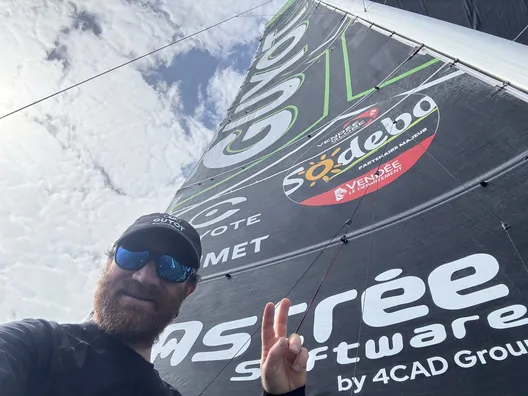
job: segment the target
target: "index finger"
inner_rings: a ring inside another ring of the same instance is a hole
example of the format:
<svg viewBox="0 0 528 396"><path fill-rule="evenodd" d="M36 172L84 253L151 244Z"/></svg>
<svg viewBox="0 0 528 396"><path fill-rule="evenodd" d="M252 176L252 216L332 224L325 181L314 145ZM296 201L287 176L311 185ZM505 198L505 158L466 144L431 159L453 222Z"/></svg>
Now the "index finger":
<svg viewBox="0 0 528 396"><path fill-rule="evenodd" d="M281 302L275 319L275 323L274 328L275 332L275 336L279 338L282 337L286 337L287 333L288 314L291 303L288 298L284 298Z"/></svg>
<svg viewBox="0 0 528 396"><path fill-rule="evenodd" d="M261 335L262 345L262 354L264 359L267 355L268 350L272 347L275 342L275 333L273 328L274 320L275 307L273 303L267 303L264 310L262 321Z"/></svg>

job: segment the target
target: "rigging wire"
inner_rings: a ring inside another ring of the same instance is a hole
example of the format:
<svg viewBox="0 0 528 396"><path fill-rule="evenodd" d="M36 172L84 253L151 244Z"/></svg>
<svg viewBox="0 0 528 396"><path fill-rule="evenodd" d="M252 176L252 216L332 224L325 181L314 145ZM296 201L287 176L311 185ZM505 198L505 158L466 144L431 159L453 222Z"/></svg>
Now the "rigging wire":
<svg viewBox="0 0 528 396"><path fill-rule="evenodd" d="M289 290L286 294L284 298L288 297L297 285L304 277L330 245L336 236L340 234L342 229L345 227L346 223L344 223L334 235L327 243L307 268L301 275L294 284ZM213 379L212 379L198 396L202 396L203 394L231 363L241 350L245 347L247 343L251 341L257 332L261 330L262 325L259 325L255 331L251 334L249 339L242 345L234 356L228 360L228 361L221 369Z"/></svg>
<svg viewBox="0 0 528 396"><path fill-rule="evenodd" d="M522 34L528 29L528 25L526 25L526 27L512 40L515 42L519 39Z"/></svg>
<svg viewBox="0 0 528 396"><path fill-rule="evenodd" d="M296 333L299 333L301 327L313 303L329 273L344 243L340 243L337 247L336 251L327 268L304 314L296 330ZM363 199L368 192L369 189L372 184L369 184L362 195L360 201L354 211L351 217L347 220L346 224L346 228L344 234L344 238L346 238L346 235L354 217L357 211L361 205ZM377 177L379 175L379 171L385 155L386 150L386 145L385 145L383 154L380 158L378 162L378 167L374 173ZM369 262L367 265L367 273L365 283L367 282L368 272L370 264L370 255L369 258ZM371 228L374 224L374 220L372 220ZM371 234L371 242L372 240L372 232L368 232ZM373 206L374 202L375 198L373 198ZM391 132L394 124L391 127Z"/></svg>
<svg viewBox="0 0 528 396"><path fill-rule="evenodd" d="M259 158L234 168L204 179L198 181L181 188L174 194L174 196L190 188L199 185L208 181L213 181L217 178L226 174L228 174L238 170L242 170L256 162L260 161L263 158ZM395 73L400 68L425 46L423 43L417 47L415 52L413 53L399 66L388 76L375 87L377 89ZM351 110L369 97L372 92L353 104L343 112ZM299 139L288 146L282 148L273 154L276 154L293 146L299 143L302 143L303 139ZM314 11L310 14L333 13L335 12L323 12L319 13ZM358 17L351 14L345 13L345 17L347 15L354 16L354 22ZM372 2L367 9L368 9L377 3ZM527 26L514 41L528 28ZM328 134L337 128L337 127L325 133ZM391 38L394 32L387 37ZM318 130L324 128L323 124ZM326 2L324 6L328 6ZM297 70L297 66L293 71ZM304 137L310 138L310 136L306 136ZM180 211L186 207L179 209ZM321 1L318 5L323 3ZM317 131L313 132L317 134ZM289 15L285 13L284 15Z"/></svg>
<svg viewBox="0 0 528 396"><path fill-rule="evenodd" d="M451 172L429 151L429 148L425 148L422 144L422 142L418 142L418 144L431 159L435 162L453 179L461 186L465 193L469 193L471 197L486 209L501 225L501 226L506 233L513 248L520 261L523 265L526 271L528 272L528 268L509 232L509 227L493 210L474 194L472 190L463 183ZM405 132L410 139L412 137L407 130L403 132ZM456 61L449 66L451 67L455 67Z"/></svg>
<svg viewBox="0 0 528 396"><path fill-rule="evenodd" d="M344 243L342 238L343 243L339 244L334 255L329 264L327 269L324 274L311 300L309 305L304 314L296 330L297 334L300 330L301 326L311 307L314 301L329 273ZM345 223L346 227L343 238L346 240L346 235L358 210L361 205L364 198L372 184L369 184L362 195L359 202L351 216ZM378 165L374 175L379 176L379 171L381 167L386 151L387 144L386 146L385 144L383 153L378 161ZM394 121L391 127L390 134L396 122ZM368 271L370 264L368 264L367 269L367 278L368 276ZM371 226L371 228L374 224L373 219ZM372 239L372 228L370 234ZM342 226L338 233L342 229ZM367 279L366 277L365 281L366 283ZM374 198L373 199L373 205L374 203ZM370 257L369 260L370 263Z"/></svg>
<svg viewBox="0 0 528 396"><path fill-rule="evenodd" d="M344 236L345 239L348 231L353 222L353 220L362 203L364 198L367 194L371 184L369 184L362 195L352 214L327 243L320 252L292 286L283 298L288 297L295 288L315 264L320 257L325 252L332 242L341 232L345 227ZM324 274L315 291L309 305L304 313L298 326L295 333L299 333L301 327L313 303L336 260L340 252L342 247L345 242L341 239L336 248L336 250L326 269ZM241 350L245 347L247 343L251 341L257 332L261 330L261 325L259 325L255 331L251 333L250 337L240 348L234 356L228 360L228 361L198 396L202 396L203 394L210 386L223 372L231 363ZM386 150L386 146L385 144L383 154L378 161L378 165L375 174L379 176L379 171L383 162ZM368 271L370 264L370 257L365 281L367 283ZM391 127L391 131L395 124L394 121ZM371 243L372 241L372 232L370 232L371 236Z"/></svg>
<svg viewBox="0 0 528 396"><path fill-rule="evenodd" d="M367 287L368 279L370 271L373 241L374 237L373 236L374 233L373 230L375 222L375 214L376 194L374 194L372 204L372 212L371 229L369 233L369 247L368 252L367 265L364 282L364 298L362 298L360 315L359 316L359 325L358 332L357 345L359 345L361 338L361 334L364 314L365 310ZM352 378L356 378L356 372L358 364L359 356L359 349L357 349L354 367L353 374ZM351 396L355 393L353 386L351 389Z"/></svg>
<svg viewBox="0 0 528 396"><path fill-rule="evenodd" d="M492 210L481 200L451 172L432 154L419 142L420 147L451 177L463 188L465 192L469 192L471 196L487 210L494 218L498 220L506 233L510 242L511 243L516 254L527 271L528 269L518 249L509 232L508 233L509 227L499 217L496 213ZM298 333L301 326L323 283L339 252L342 245L339 245L329 265L329 267L325 273L297 329ZM373 233L371 228L370 234L370 238L364 289L367 290L366 285L368 281L368 276L370 271L371 263L373 240ZM372 215L371 226L373 227L375 223L375 218L376 198L374 194L372 206ZM383 154L380 158L377 171L374 174L378 174L387 147L385 144ZM358 343L360 341L362 325L362 321L359 322ZM366 299L363 299L361 312L364 312ZM357 362L354 366L353 378L356 376ZM406 129L404 132L410 137L411 137L409 133ZM362 197L363 198L370 186L370 184ZM394 122L391 129L394 125Z"/></svg>
<svg viewBox="0 0 528 396"><path fill-rule="evenodd" d="M519 251L509 232L509 231L505 226L504 229L518 257L525 268L528 273L528 268Z"/></svg>
<svg viewBox="0 0 528 396"><path fill-rule="evenodd" d="M297 327L295 333L299 333L301 327L317 296L333 265L338 256L343 245L343 243L339 243L336 248L335 252L327 267L325 272L314 293Z"/></svg>
<svg viewBox="0 0 528 396"><path fill-rule="evenodd" d="M174 195L175 197L177 194L196 186L201 186L205 182L212 181L221 176L234 172L238 170L242 170L253 165L256 162L260 161L265 157L259 157L259 158L252 160L228 170L203 179L201 179L186 186L180 188ZM311 138L319 130L325 126L323 125L309 135L300 138L291 144L276 150L273 154L274 155L295 145L302 142L304 138ZM313 64L309 59L291 69L286 74L292 74L297 71L306 64L306 66L296 74L302 73L308 69ZM228 125L233 115L227 114L224 120L228 120L227 126ZM307 11L308 17L315 13L308 10ZM235 106L233 103L228 110ZM336 41L337 35L336 36L332 41ZM308 55L308 59L313 53ZM356 104L355 102L349 109ZM267 156L271 158L271 155Z"/></svg>
<svg viewBox="0 0 528 396"><path fill-rule="evenodd" d="M374 93L383 84L387 81L402 67L421 50L423 44L410 55L388 75L374 87L374 89L359 100L354 102L347 108L340 113L337 117L341 116L346 112L350 111L357 107ZM217 178L226 174L228 174L238 170L242 170L253 165L256 162L262 161L263 157L247 162L244 164L217 174L197 181L181 188L173 195L175 196L181 192L196 186L201 186L204 182L213 181ZM272 154L274 155L302 142L304 138L312 138L319 131L331 122L331 121L318 128L313 132L278 150ZM307 70L311 65L312 61L307 61L295 67L286 74L291 74L296 71L306 63L308 64L299 72L301 73ZM389 41L393 34L390 34L387 39L383 44L376 52L380 51L387 42ZM356 15L353 19L351 14L350 16L351 22L345 29L346 30L357 19ZM329 134L338 128L337 126L325 132L325 134ZM332 40L334 43L338 36L337 34ZM313 11L310 15L315 14ZM230 119L229 115L226 119ZM343 16L346 17L348 13ZM181 210L186 208L179 208Z"/></svg>
<svg viewBox="0 0 528 396"><path fill-rule="evenodd" d="M423 49L423 43L421 46L417 46L411 54L375 86L373 90L358 100L353 102L350 106L337 115L334 119L342 115L355 109L377 91L382 88L383 84L388 81L417 54ZM244 169L251 166L256 162L262 161L263 157L253 160L252 160L234 168L200 180L179 189L174 195L175 196L184 191L196 186L200 186L207 181L213 181L217 178L226 174L229 174L235 171ZM277 154L283 151L303 142L305 138L311 139L316 137L318 132L324 128L334 120L332 120L318 128L308 135L301 138L287 146L277 150L273 155ZM340 126L336 125L336 126L324 132L325 136L330 134L337 130ZM389 40L393 35L392 33L378 50L379 51ZM298 70L299 66L287 73L291 73ZM178 212L180 212L188 207L178 208ZM309 65L300 71L303 72L311 65ZM225 191L222 195L229 193L229 191ZM353 22L358 18L356 17L351 21Z"/></svg>
<svg viewBox="0 0 528 396"><path fill-rule="evenodd" d="M272 14L253 14L251 15L245 15L241 17L269 17L274 15ZM328 14L339 15L337 12L333 11L329 12L315 12L310 15L326 15ZM285 13L280 16L285 15L297 15L294 13Z"/></svg>
<svg viewBox="0 0 528 396"><path fill-rule="evenodd" d="M1 116L0 115L0 120L15 114L21 111L47 100L63 93L84 84L121 68L160 51L188 39L221 25L231 20L241 16L256 9L264 6L272 2L274 0L269 0L238 14L234 15L214 24L183 37L135 58L123 63L106 70L93 76L78 82L54 93L37 100Z"/></svg>
<svg viewBox="0 0 528 396"><path fill-rule="evenodd" d="M359 207L364 196L363 195L358 205L354 211L352 217L347 222L343 224L321 250L312 262L300 276L286 294L284 298L288 297L294 289L305 276L331 244L334 240L341 232L346 226L346 231ZM251 333L249 339L242 345L234 356L228 360L224 366L219 371L199 394L198 396L202 396L206 391L216 380L225 370L231 363L241 350L246 347L247 343L251 341L257 332L261 330L262 325L259 325L256 330Z"/></svg>
<svg viewBox="0 0 528 396"><path fill-rule="evenodd" d="M359 208L364 197L368 190L368 187L367 187L352 215L339 229L318 254L312 262L300 276L294 284L285 295L284 298L288 297L295 288L315 264L320 257L327 249L335 238L340 234L342 230L346 227L345 234L352 223L352 221ZM255 331L250 334L250 338L242 345L234 356L228 360L228 361L220 370L217 374L207 385L204 389L198 396L201 396L224 371L231 363L241 350L245 347L247 343L251 341L257 332L261 330L262 325L259 325ZM328 273L340 250L340 246L344 243L340 242L326 271ZM318 290L326 278L324 276L319 285ZM308 309L304 313L301 323L304 319L308 311ZM312 300L316 298L316 293ZM297 332L301 326L299 324Z"/></svg>
<svg viewBox="0 0 528 396"><path fill-rule="evenodd" d="M369 247L368 252L367 265L364 282L363 290L365 290L365 298L362 298L358 332L358 338L357 340L358 346L360 341L363 321L363 317L365 310L367 287L368 279L370 271L372 251L375 220L376 198L376 194L374 194L372 201L372 212L371 229L369 233ZM359 360L359 349L357 349L356 354L356 358L354 366L353 374L353 378L357 377L356 376L357 363ZM378 174L386 152L386 146L385 144L383 154L380 158L377 170L375 173ZM397 121L393 121L389 135L392 135L392 130ZM351 389L351 396L354 392L353 386Z"/></svg>
<svg viewBox="0 0 528 396"><path fill-rule="evenodd" d="M259 325L256 330L251 333L249 339L242 345L234 356L227 361L227 362L220 370L216 375L199 394L198 396L202 396L203 394L214 382L224 371L235 358L242 349L246 347L247 343L251 341L257 332L261 330L262 325ZM284 298L288 297L293 290L296 286L304 277L317 261L321 255L325 252L328 247L345 226L345 224L343 224L333 237L332 237L315 258L286 294Z"/></svg>
<svg viewBox="0 0 528 396"><path fill-rule="evenodd" d="M312 262L300 276L283 298L288 297L295 288L315 264L320 257L325 252L332 242L341 232L345 227L344 236L347 233L357 212L361 205L365 196L369 192L370 184L365 190L360 199L358 204L350 217L338 230L322 249ZM306 310L297 328L296 332L299 332L301 326L308 312L324 282L329 272L338 256L344 242L340 241L333 256L328 265L324 275L319 284L313 296L309 306ZM234 356L228 360L228 361L198 396L201 396L209 387L222 373L234 359L238 354L255 335L259 331L262 329L260 324L257 329L251 334L249 339L243 344ZM382 158L381 156L376 173L378 174L382 162Z"/></svg>
<svg viewBox="0 0 528 396"><path fill-rule="evenodd" d="M316 298L334 263L337 258L344 243L342 243L337 246L336 251L329 264L306 310L303 315L301 320L296 330L296 333L300 334L300 329ZM369 241L369 251L365 281L364 290L366 290L366 283L367 285L371 261L371 253L373 237L373 233L375 216L375 199L376 194L373 195L373 203L371 227ZM343 237L346 241L346 235L356 213L369 189L374 183L368 185L361 197L361 199L350 218L346 221L346 229ZM379 171L383 162L383 159L385 155L387 146L385 144L383 153L378 161L378 165L374 175L379 176ZM360 319L358 339L358 344L361 334L362 320ZM394 121L392 125L389 134L391 133L396 121ZM354 378L355 376L355 370L357 366L357 362L354 367ZM363 305L361 312L365 311ZM355 353L359 354L359 350Z"/></svg>

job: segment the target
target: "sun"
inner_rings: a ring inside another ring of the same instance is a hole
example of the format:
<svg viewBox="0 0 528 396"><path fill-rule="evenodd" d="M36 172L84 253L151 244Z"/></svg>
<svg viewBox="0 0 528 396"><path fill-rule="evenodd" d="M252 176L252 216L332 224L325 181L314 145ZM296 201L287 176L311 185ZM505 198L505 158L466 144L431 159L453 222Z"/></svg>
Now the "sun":
<svg viewBox="0 0 528 396"><path fill-rule="evenodd" d="M311 182L310 187L315 186L317 180L321 179L325 182L329 182L330 178L327 174L332 172L333 174L341 172L340 166L341 168L342 164L338 163L336 164L333 158L342 150L339 148L333 151L328 159L326 154L322 154L319 159L320 161L316 163L312 161L309 162L310 167L306 171L302 171L298 173L299 176L303 175L307 180Z"/></svg>

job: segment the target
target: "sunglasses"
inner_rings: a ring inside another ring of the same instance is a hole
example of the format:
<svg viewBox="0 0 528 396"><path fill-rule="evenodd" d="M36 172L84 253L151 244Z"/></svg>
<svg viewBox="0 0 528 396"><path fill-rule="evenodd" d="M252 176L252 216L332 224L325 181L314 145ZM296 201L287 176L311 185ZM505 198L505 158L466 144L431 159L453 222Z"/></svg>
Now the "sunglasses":
<svg viewBox="0 0 528 396"><path fill-rule="evenodd" d="M144 267L149 261L154 260L157 274L160 278L169 282L178 283L182 283L186 281L192 276L196 276L196 269L181 264L177 259L166 254L153 253L147 250L143 251L134 251L126 249L122 246L118 246L114 258L117 265L124 270L136 271Z"/></svg>

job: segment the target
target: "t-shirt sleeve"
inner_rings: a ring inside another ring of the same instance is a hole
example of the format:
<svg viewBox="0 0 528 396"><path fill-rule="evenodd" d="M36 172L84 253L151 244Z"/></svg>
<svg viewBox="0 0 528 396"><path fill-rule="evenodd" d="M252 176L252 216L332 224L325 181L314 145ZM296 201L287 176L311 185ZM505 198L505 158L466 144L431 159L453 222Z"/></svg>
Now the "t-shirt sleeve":
<svg viewBox="0 0 528 396"><path fill-rule="evenodd" d="M32 378L37 377L47 369L50 360L52 344L51 329L45 320L25 319L0 325L0 387L2 396L25 396Z"/></svg>
<svg viewBox="0 0 528 396"><path fill-rule="evenodd" d="M280 395L274 395L270 394L265 391L263 392L263 396L305 396L305 387L301 387L301 388L296 389L293 391L286 394Z"/></svg>

